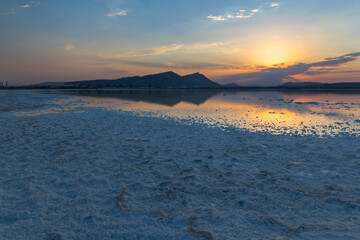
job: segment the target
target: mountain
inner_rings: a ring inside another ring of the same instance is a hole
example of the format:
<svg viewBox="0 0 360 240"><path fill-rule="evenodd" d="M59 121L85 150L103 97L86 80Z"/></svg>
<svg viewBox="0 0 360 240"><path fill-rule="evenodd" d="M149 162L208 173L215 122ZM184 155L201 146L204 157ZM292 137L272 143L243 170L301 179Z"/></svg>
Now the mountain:
<svg viewBox="0 0 360 240"><path fill-rule="evenodd" d="M330 89L360 89L360 82L341 82L339 83L323 84L315 86L313 88Z"/></svg>
<svg viewBox="0 0 360 240"><path fill-rule="evenodd" d="M288 88L299 89L303 88L310 89L360 89L360 82L348 82L332 83L328 83L308 82L301 82L297 83L289 82L290 83L286 83L280 86L280 88Z"/></svg>
<svg viewBox="0 0 360 240"><path fill-rule="evenodd" d="M311 87L315 86L322 85L322 83L314 82L288 82L284 84L279 87L288 88L298 88Z"/></svg>
<svg viewBox="0 0 360 240"><path fill-rule="evenodd" d="M240 86L238 84L234 83L228 83L230 84L225 84L221 86L224 88L239 88Z"/></svg>
<svg viewBox="0 0 360 240"><path fill-rule="evenodd" d="M360 82L350 82L330 83L308 82L289 82L283 84L279 86L266 87L252 86L241 86L235 83L233 83L222 85L223 88L245 89L290 89L294 90L297 89L318 90L338 90L347 89L357 91L360 89Z"/></svg>
<svg viewBox="0 0 360 240"><path fill-rule="evenodd" d="M217 88L221 86L217 83L212 81L202 74L201 74L198 72L193 74L187 75L182 77L183 80L183 84L188 88Z"/></svg>
<svg viewBox="0 0 360 240"><path fill-rule="evenodd" d="M70 82L64 83L63 86L88 87L102 88L106 87L127 88L215 88L220 87L220 85L212 81L200 73L196 73L184 76L181 76L171 71L162 73L147 75L142 77L138 76L122 78L111 80L107 79L91 80L80 81Z"/></svg>
<svg viewBox="0 0 360 240"><path fill-rule="evenodd" d="M189 75L181 76L172 71L142 76L137 76L114 79L107 79L89 80L69 82L61 83L63 82L48 82L36 85L42 87L64 87L87 88L108 88L106 87L115 88L159 88L163 89L172 88L188 88L192 89L201 88L233 88L237 89L244 88L246 89L251 88L265 88L288 89L330 89L334 90L339 89L360 89L360 82L323 83L315 82L290 82L277 86L268 87L252 86L244 86L234 83L221 85L209 79L199 72Z"/></svg>
<svg viewBox="0 0 360 240"><path fill-rule="evenodd" d="M66 82L43 82L45 83L36 84L39 86L60 86L64 84Z"/></svg>

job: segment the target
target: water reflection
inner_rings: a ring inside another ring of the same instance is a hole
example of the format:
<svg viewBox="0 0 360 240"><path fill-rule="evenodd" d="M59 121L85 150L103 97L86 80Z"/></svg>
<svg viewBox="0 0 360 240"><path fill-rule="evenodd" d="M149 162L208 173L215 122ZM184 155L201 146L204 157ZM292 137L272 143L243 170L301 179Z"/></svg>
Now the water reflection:
<svg viewBox="0 0 360 240"><path fill-rule="evenodd" d="M156 90L152 91L144 90L123 91L105 90L84 90L82 91L67 91L66 95L74 95L80 98L82 106L95 107L100 107L133 112L141 115L175 119L189 124L200 123L223 128L233 127L256 132L260 131L275 134L293 134L306 135L311 134L320 136L346 134L360 135L360 94L356 92L330 92L296 91L227 91L205 90ZM79 103L71 99L73 105L79 105Z"/></svg>
<svg viewBox="0 0 360 240"><path fill-rule="evenodd" d="M215 91L185 90L130 90L126 91L112 90L79 90L75 91L66 92L69 94L73 94L83 96L97 97L104 98L116 98L138 102L144 102L158 104L172 107L182 102L193 103L191 104L199 105L205 102L210 98L215 95L219 94L219 91Z"/></svg>

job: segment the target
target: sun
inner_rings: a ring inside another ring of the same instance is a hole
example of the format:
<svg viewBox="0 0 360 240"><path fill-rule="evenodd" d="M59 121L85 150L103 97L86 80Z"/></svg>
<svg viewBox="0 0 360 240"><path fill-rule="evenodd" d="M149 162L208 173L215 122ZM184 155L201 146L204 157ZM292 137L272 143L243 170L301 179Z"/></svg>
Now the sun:
<svg viewBox="0 0 360 240"><path fill-rule="evenodd" d="M270 66L278 64L285 63L290 61L290 53L289 48L288 50L286 46L280 45L272 45L268 46L260 47L257 52L256 60L259 64L267 66Z"/></svg>

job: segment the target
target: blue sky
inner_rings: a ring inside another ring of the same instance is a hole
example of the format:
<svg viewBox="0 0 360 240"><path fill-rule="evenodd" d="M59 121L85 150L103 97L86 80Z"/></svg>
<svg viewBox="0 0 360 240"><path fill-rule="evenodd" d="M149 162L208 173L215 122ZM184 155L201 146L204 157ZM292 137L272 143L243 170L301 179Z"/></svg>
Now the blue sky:
<svg viewBox="0 0 360 240"><path fill-rule="evenodd" d="M360 0L319 0L285 1L199 0L195 1L157 0L148 1L142 0L39 0L35 1L21 0L1 0L0 5L0 49L2 53L0 57L0 81L8 81L14 84L27 84L48 81L65 81L100 78L116 78L125 76L140 75L171 70L183 74L200 71L218 82L233 82L252 81L245 76L254 76L271 74L272 69L292 69L300 63L311 66L303 72L282 76L281 81L360 81L360 66L357 54L351 56L355 58L340 64L320 67L315 64L328 58L336 58L360 52Z"/></svg>

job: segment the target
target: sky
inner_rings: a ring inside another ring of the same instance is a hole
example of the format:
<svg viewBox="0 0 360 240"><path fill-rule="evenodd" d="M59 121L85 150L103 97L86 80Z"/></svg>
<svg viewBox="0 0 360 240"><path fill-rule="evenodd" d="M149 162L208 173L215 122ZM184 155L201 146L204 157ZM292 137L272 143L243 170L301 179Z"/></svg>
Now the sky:
<svg viewBox="0 0 360 240"><path fill-rule="evenodd" d="M307 81L316 82L360 82L360 0L278 0L272 1L254 0L89 0L0 0L0 81L7 81L11 85L25 85L51 81L55 82L97 79L109 79L171 71L182 75L199 72L222 84L229 83L271 85L276 85L285 82Z"/></svg>

